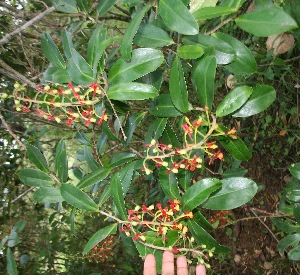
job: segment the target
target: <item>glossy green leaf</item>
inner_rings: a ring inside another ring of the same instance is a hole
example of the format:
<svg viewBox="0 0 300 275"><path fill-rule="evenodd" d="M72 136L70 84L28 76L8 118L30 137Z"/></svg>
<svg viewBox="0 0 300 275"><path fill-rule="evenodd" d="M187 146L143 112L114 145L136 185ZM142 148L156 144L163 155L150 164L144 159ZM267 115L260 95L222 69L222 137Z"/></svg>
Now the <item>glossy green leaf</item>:
<svg viewBox="0 0 300 275"><path fill-rule="evenodd" d="M41 40L41 45L44 53L47 58L54 67L58 67L62 69L66 69L66 65L65 61L62 56L57 47L53 41L51 37L48 33L44 33Z"/></svg>
<svg viewBox="0 0 300 275"><path fill-rule="evenodd" d="M271 9L267 9L259 10L251 12L244 14L236 19L235 21L238 26L245 31L256 36L266 37L274 34L278 34L283 33L289 31L298 27L296 21L288 14L282 10L278 8Z"/></svg>
<svg viewBox="0 0 300 275"><path fill-rule="evenodd" d="M183 43L187 45L196 45L201 46L204 50L206 55L214 55L216 59L217 64L228 64L232 62L235 58L235 52L234 50L229 44L222 40L212 36L201 34L196 35L184 37L183 39Z"/></svg>
<svg viewBox="0 0 300 275"><path fill-rule="evenodd" d="M74 49L71 50L72 57L69 61L67 68L72 81L77 84L89 84L93 82L94 81L92 68L89 65L81 55Z"/></svg>
<svg viewBox="0 0 300 275"><path fill-rule="evenodd" d="M124 198L125 196L123 190L122 183L120 179L119 172L116 172L111 179L111 195L113 199L113 201L115 205L119 215L122 218L120 219L126 220L127 218L127 213L126 211Z"/></svg>
<svg viewBox="0 0 300 275"><path fill-rule="evenodd" d="M28 158L36 167L45 172L48 172L49 170L47 162L44 156L37 147L33 146L34 145L27 144L26 146L27 152L27 156Z"/></svg>
<svg viewBox="0 0 300 275"><path fill-rule="evenodd" d="M232 157L238 160L243 161L249 160L252 156L252 154L251 152L244 142L238 137L235 139L230 138L232 137L226 136L219 136L221 137L217 137L217 139L222 145L226 150L226 151L230 153ZM225 130L228 130L224 128L223 130L227 131Z"/></svg>
<svg viewBox="0 0 300 275"><path fill-rule="evenodd" d="M77 187L71 184L62 184L60 190L61 188L61 194L67 203L79 209L86 211L98 211L98 207L96 203L85 193Z"/></svg>
<svg viewBox="0 0 300 275"><path fill-rule="evenodd" d="M299 261L300 259L300 247L299 245L289 251L288 254L288 258L293 261Z"/></svg>
<svg viewBox="0 0 300 275"><path fill-rule="evenodd" d="M52 0L53 4L56 10L65 13L76 13L78 12L76 2L75 0Z"/></svg>
<svg viewBox="0 0 300 275"><path fill-rule="evenodd" d="M68 60L72 59L72 51L74 48L73 42L72 41L72 37L71 33L66 30L65 29L62 33L62 42L64 53L66 57Z"/></svg>
<svg viewBox="0 0 300 275"><path fill-rule="evenodd" d="M131 152L120 152L115 154L114 154L111 159L109 163L109 166L112 167L116 167L129 162L135 159L137 155Z"/></svg>
<svg viewBox="0 0 300 275"><path fill-rule="evenodd" d="M182 69L181 63L178 57L176 57L172 65L170 72L169 88L170 92L170 96L172 101L174 105L180 112L185 113L188 111L188 93L184 76L183 67Z"/></svg>
<svg viewBox="0 0 300 275"><path fill-rule="evenodd" d="M266 109L275 101L276 97L276 93L273 87L271 86L265 85L261 85L253 88L253 91L247 102L235 113L232 115L235 117L246 117L254 115L263 111Z"/></svg>
<svg viewBox="0 0 300 275"><path fill-rule="evenodd" d="M107 12L108 11L115 5L118 0L106 0L104 1L99 1L98 7L97 8L98 16L100 17L104 16Z"/></svg>
<svg viewBox="0 0 300 275"><path fill-rule="evenodd" d="M286 193L286 197L289 201L293 202L295 202L299 203L300 201L300 189L292 189L294 190L290 190Z"/></svg>
<svg viewBox="0 0 300 275"><path fill-rule="evenodd" d="M90 238L83 251L83 255L87 254L90 250L96 246L109 235L116 234L117 228L118 223L114 223L99 230Z"/></svg>
<svg viewBox="0 0 300 275"><path fill-rule="evenodd" d="M81 11L88 12L89 5L89 1L87 0L76 0L76 4L77 6Z"/></svg>
<svg viewBox="0 0 300 275"><path fill-rule="evenodd" d="M118 137L114 135L114 134L108 125L106 121L103 121L103 122L101 126L103 132L107 135L108 139L115 141L118 141Z"/></svg>
<svg viewBox="0 0 300 275"><path fill-rule="evenodd" d="M77 131L79 132L76 132L75 136L76 138L81 144L89 146L92 146L92 142L88 135L86 134L82 131Z"/></svg>
<svg viewBox="0 0 300 275"><path fill-rule="evenodd" d="M45 203L49 204L50 203L54 203L63 202L64 200L64 199L61 195L61 193L59 189L52 187L41 187L36 191L34 192L33 197L34 200L40 203Z"/></svg>
<svg viewBox="0 0 300 275"><path fill-rule="evenodd" d="M202 47L195 45L182 45L184 46L180 46L177 50L177 53L180 58L187 59L196 59L200 57L204 54L204 51Z"/></svg>
<svg viewBox="0 0 300 275"><path fill-rule="evenodd" d="M194 238L197 243L203 245L203 244L207 246L208 250L209 249L215 248L214 253L228 253L230 250L226 247L219 245L215 239L197 223L195 219L188 219L187 222L188 228Z"/></svg>
<svg viewBox="0 0 300 275"><path fill-rule="evenodd" d="M107 95L110 99L119 100L143 100L151 98L153 98L158 95L158 93L157 89L150 85L141 83L133 82L129 82L131 83L121 83L114 85L108 88Z"/></svg>
<svg viewBox="0 0 300 275"><path fill-rule="evenodd" d="M183 209L186 210L190 211L192 210L207 200L211 193L217 190L222 186L222 182L220 180L211 178L206 178L208 179L203 179L197 182L187 189L183 196L182 197L182 201Z"/></svg>
<svg viewBox="0 0 300 275"><path fill-rule="evenodd" d="M55 172L57 176L61 183L65 183L67 181L68 177L68 161L67 157L66 146L64 140L61 140L58 144L56 148L55 161Z"/></svg>
<svg viewBox="0 0 300 275"><path fill-rule="evenodd" d="M82 189L83 188L93 185L94 185L105 179L109 174L111 170L111 168L107 167L99 167L91 173L85 176L77 185L77 187Z"/></svg>
<svg viewBox="0 0 300 275"><path fill-rule="evenodd" d="M103 154L105 151L105 147L107 144L108 136L103 132L102 132L99 137L97 141L96 147L97 149L98 154Z"/></svg>
<svg viewBox="0 0 300 275"><path fill-rule="evenodd" d="M122 181L122 186L124 194L126 195L126 193L127 193L133 178L135 168L136 164L136 161L131 161L133 162L126 164L128 165L123 166L121 170L119 172L119 176L121 183Z"/></svg>
<svg viewBox="0 0 300 275"><path fill-rule="evenodd" d="M158 140L161 136L165 128L167 123L167 119L165 118L158 118L154 120L153 120L149 126L146 134L144 143L147 144L149 144L150 143L152 139Z"/></svg>
<svg viewBox="0 0 300 275"><path fill-rule="evenodd" d="M190 35L196 35L199 31L199 27L197 22L193 16L182 2L181 0L160 0L159 3L158 10L159 14L166 26L172 30L177 32L181 34Z"/></svg>
<svg viewBox="0 0 300 275"><path fill-rule="evenodd" d="M180 169L177 175L178 181L179 183L185 192L189 187L190 187L194 173L195 172L189 171L191 170Z"/></svg>
<svg viewBox="0 0 300 275"><path fill-rule="evenodd" d="M171 98L169 94L162 94L155 98L151 104L149 112L153 115L155 116L162 117L174 117L183 115L178 111L173 104Z"/></svg>
<svg viewBox="0 0 300 275"><path fill-rule="evenodd" d="M37 169L25 168L26 169L22 169L19 173L19 177L21 181L25 184L29 186L37 186L39 187L52 186L54 183L53 179L47 174Z"/></svg>
<svg viewBox="0 0 300 275"><path fill-rule="evenodd" d="M44 73L43 74L42 83L45 82L49 82L62 84L67 83L71 81L68 70L57 67L48 67Z"/></svg>
<svg viewBox="0 0 300 275"><path fill-rule="evenodd" d="M237 9L224 6L217 6L215 7L206 7L199 9L195 12L194 11L193 15L196 20L203 20L210 19L222 16L228 15L237 11L235 10Z"/></svg>
<svg viewBox="0 0 300 275"><path fill-rule="evenodd" d="M190 12L192 12L193 13L201 8L210 7L215 7L218 1L219 0L190 0L190 4L189 2L190 8Z"/></svg>
<svg viewBox="0 0 300 275"><path fill-rule="evenodd" d="M252 52L241 42L239 40L228 35L223 33L215 33L214 36L219 39L229 44L235 52L236 57L235 58L231 63L225 66L226 69L235 75L246 75L251 74L255 72L257 68L257 64Z"/></svg>
<svg viewBox="0 0 300 275"><path fill-rule="evenodd" d="M16 275L18 274L17 265L12 252L10 248L8 247L6 252L7 268L7 273L10 275Z"/></svg>
<svg viewBox="0 0 300 275"><path fill-rule="evenodd" d="M228 93L217 107L216 114L217 117L221 117L225 116L234 112L242 106L248 99L251 95L253 91L252 87L246 86L241 86L234 89Z"/></svg>
<svg viewBox="0 0 300 275"><path fill-rule="evenodd" d="M101 196L98 203L99 208L108 200L111 195L111 185L107 185L101 194Z"/></svg>
<svg viewBox="0 0 300 275"><path fill-rule="evenodd" d="M111 69L108 75L109 82L114 84L123 82L127 83L135 80L157 69L164 61L164 57L161 51L155 49L147 48L139 48L132 51L132 58L130 62L125 61L123 58L118 59L114 64Z"/></svg>
<svg viewBox="0 0 300 275"><path fill-rule="evenodd" d="M282 218L278 218L274 217L276 218L271 218L272 223L276 226L276 228L283 232L290 233L300 233L300 225L289 219L287 219L283 220Z"/></svg>
<svg viewBox="0 0 300 275"><path fill-rule="evenodd" d="M145 5L141 10L137 12L127 27L125 32L123 36L122 42L120 48L120 52L123 57L128 60L131 58L132 49L132 45L133 39L136 34L138 30L142 20L145 15L146 12L150 9L150 5Z"/></svg>
<svg viewBox="0 0 300 275"><path fill-rule="evenodd" d="M204 230L212 230L213 228L213 227L206 218L202 215L200 211L194 211L193 214L193 218L197 224L201 226Z"/></svg>
<svg viewBox="0 0 300 275"><path fill-rule="evenodd" d="M278 250L281 255L284 255L284 251L286 250L290 247L297 247L299 246L300 238L300 233L295 234L289 235L282 239L281 239L277 245Z"/></svg>
<svg viewBox="0 0 300 275"><path fill-rule="evenodd" d="M291 166L289 168L290 173L296 178L299 180L300 180L300 162L297 163L293 164L291 164Z"/></svg>
<svg viewBox="0 0 300 275"><path fill-rule="evenodd" d="M173 44L174 42L168 34L167 32L166 32L162 29L154 25L150 24L145 24L141 25L137 33L134 38L134 43L138 45L140 47L149 47L154 48L167 46Z"/></svg>
<svg viewBox="0 0 300 275"><path fill-rule="evenodd" d="M124 131L127 138L126 140L126 144L129 144L133 136L133 134L138 125L142 120L144 117L146 113L147 112L143 112L139 113L133 113L128 119L126 123Z"/></svg>
<svg viewBox="0 0 300 275"><path fill-rule="evenodd" d="M221 190L211 196L203 205L204 208L215 210L227 210L236 208L248 202L253 198L257 191L257 186L255 182L249 179L240 177L232 177L234 178L229 178L221 180L222 182L222 186Z"/></svg>
<svg viewBox="0 0 300 275"><path fill-rule="evenodd" d="M176 199L180 199L181 196L180 196L177 178L176 177L174 173L172 172L168 174L167 171L168 170L164 167L160 167L159 174L159 183L161 187L167 198L172 200L176 198Z"/></svg>
<svg viewBox="0 0 300 275"><path fill-rule="evenodd" d="M294 205L293 212L295 219L298 224L300 224L300 203L295 203ZM300 233L300 230L299 231Z"/></svg>
<svg viewBox="0 0 300 275"><path fill-rule="evenodd" d="M194 85L196 89L196 94L200 102L203 107L208 107L210 111L211 110L213 102L214 96L214 81L216 70L216 61L215 57L211 56L206 56L203 58L196 64L192 74L192 80Z"/></svg>
<svg viewBox="0 0 300 275"><path fill-rule="evenodd" d="M89 146L85 146L84 151L84 159L87 163L90 169L93 171L98 170L96 169L100 168L100 164L95 160L92 154L91 149Z"/></svg>
<svg viewBox="0 0 300 275"><path fill-rule="evenodd" d="M182 145L173 129L167 124L164 131L162 136L161 139L162 143L169 145L170 143L175 149L175 147L180 148Z"/></svg>

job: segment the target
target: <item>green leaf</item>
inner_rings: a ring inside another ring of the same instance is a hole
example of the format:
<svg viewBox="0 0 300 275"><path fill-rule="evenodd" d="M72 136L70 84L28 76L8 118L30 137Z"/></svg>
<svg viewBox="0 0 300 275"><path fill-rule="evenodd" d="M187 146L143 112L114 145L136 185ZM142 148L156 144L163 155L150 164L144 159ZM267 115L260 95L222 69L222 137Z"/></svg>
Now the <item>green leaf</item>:
<svg viewBox="0 0 300 275"><path fill-rule="evenodd" d="M19 177L21 181L25 184L29 186L35 186L39 187L48 186L52 186L54 183L53 179L47 174L37 169L25 168L26 169L22 169L19 173Z"/></svg>
<svg viewBox="0 0 300 275"><path fill-rule="evenodd" d="M277 227L280 231L288 233L300 233L300 225L299 225L293 221L289 219L282 220L282 218L278 218L274 217L276 218L271 218L272 223Z"/></svg>
<svg viewBox="0 0 300 275"><path fill-rule="evenodd" d="M115 205L119 215L120 215L121 219L126 220L127 218L127 214L125 206L124 197L125 197L124 194L121 180L120 179L120 175L118 171L117 173L115 173L111 179L111 194Z"/></svg>
<svg viewBox="0 0 300 275"><path fill-rule="evenodd" d="M164 60L164 56L159 50L148 48L141 48L133 50L132 54L132 58L130 62L125 61L123 58L118 59L112 67L108 75L109 82L114 84L123 82L127 83L135 80L155 70L162 64Z"/></svg>
<svg viewBox="0 0 300 275"><path fill-rule="evenodd" d="M238 26L245 31L256 36L266 37L271 35L283 33L289 31L298 27L296 21L288 14L282 10L278 8L274 8L272 9L267 9L259 10L251 12L244 14L236 19L235 21Z"/></svg>
<svg viewBox="0 0 300 275"><path fill-rule="evenodd" d="M236 75L246 75L254 73L256 71L257 67L256 61L252 53L243 43L236 39L226 34L222 33L215 33L214 36L219 39L229 44L235 52L236 57L235 58L232 63L229 64L225 66L226 69L232 73Z"/></svg>
<svg viewBox="0 0 300 275"><path fill-rule="evenodd" d="M249 179L240 177L232 177L234 178L229 178L221 180L222 182L222 186L221 190L211 196L203 205L204 208L215 210L227 210L236 208L248 202L253 198L257 191L257 186L255 182Z"/></svg>
<svg viewBox="0 0 300 275"><path fill-rule="evenodd" d="M92 68L89 65L81 55L74 49L71 50L72 57L69 61L67 68L72 81L77 84L89 84L93 82L94 81Z"/></svg>
<svg viewBox="0 0 300 275"><path fill-rule="evenodd" d="M84 248L83 253L83 255L87 254L90 250L96 246L109 235L116 234L117 228L118 223L114 223L101 229L94 234L90 239Z"/></svg>
<svg viewBox="0 0 300 275"><path fill-rule="evenodd" d="M138 125L144 117L146 113L147 112L142 112L140 113L135 113L130 116L127 121L125 127L124 131L127 138L126 140L126 144L130 144L129 143L131 140L134 132Z"/></svg>
<svg viewBox="0 0 300 275"><path fill-rule="evenodd" d="M263 111L266 109L275 101L276 97L276 93L273 87L271 86L265 85L261 85L253 88L253 91L247 102L235 113L234 112L233 117L246 117L254 115Z"/></svg>
<svg viewBox="0 0 300 275"><path fill-rule="evenodd" d="M209 7L215 7L218 1L219 0L190 0L190 12L194 13L196 11L202 8Z"/></svg>
<svg viewBox="0 0 300 275"><path fill-rule="evenodd" d="M72 59L72 50L75 49L72 41L72 37L71 33L66 30L65 29L62 33L62 42L64 53L67 59L70 60Z"/></svg>
<svg viewBox="0 0 300 275"><path fill-rule="evenodd" d="M167 32L166 32L162 29L154 25L150 24L144 24L142 25L141 25L137 33L134 38L134 43L138 45L140 47L148 47L155 48L167 46L173 44L174 44L174 42L168 34Z"/></svg>
<svg viewBox="0 0 300 275"><path fill-rule="evenodd" d="M49 170L47 162L44 156L37 147L27 144L26 146L27 152L27 156L28 158L36 167L45 172L49 172Z"/></svg>
<svg viewBox="0 0 300 275"><path fill-rule="evenodd" d="M252 156L251 152L243 141L238 137L235 139L225 135L217 137L217 139L222 145L231 155L234 158L238 160L243 161L249 160ZM219 125L220 130L224 132L228 131L229 130L225 127L221 125Z"/></svg>
<svg viewBox="0 0 300 275"><path fill-rule="evenodd" d="M191 170L180 169L177 175L178 181L181 186L185 192L189 187L190 187L191 183L194 173L195 172L189 171Z"/></svg>
<svg viewBox="0 0 300 275"><path fill-rule="evenodd" d="M150 5L146 5L138 12L135 15L127 27L125 32L123 36L122 42L120 48L120 52L123 57L128 60L131 58L132 49L132 45L133 39L136 34L138 30L142 20L145 15L146 12L150 9Z"/></svg>
<svg viewBox="0 0 300 275"><path fill-rule="evenodd" d="M152 139L157 140L160 138L165 128L167 123L167 119L165 118L156 118L158 119L153 120L149 126L146 134L144 143L147 144L149 144L150 143Z"/></svg>
<svg viewBox="0 0 300 275"><path fill-rule="evenodd" d="M174 173L167 173L167 169L164 167L160 167L159 174L159 182L162 189L168 199L180 199L181 196L180 196L177 178L176 177Z"/></svg>
<svg viewBox="0 0 300 275"><path fill-rule="evenodd" d="M293 261L299 261L300 259L300 247L299 245L289 251L288 254L288 258Z"/></svg>
<svg viewBox="0 0 300 275"><path fill-rule="evenodd" d="M158 10L159 14L166 26L172 30L177 32L181 34L190 35L196 35L199 31L199 27L197 22L193 16L182 2L181 0L160 0L159 3Z"/></svg>
<svg viewBox="0 0 300 275"><path fill-rule="evenodd" d="M222 182L220 180L211 178L207 178L197 182L187 189L182 198L183 209L186 210L190 211L192 210L207 200L211 193L217 190L222 186Z"/></svg>
<svg viewBox="0 0 300 275"><path fill-rule="evenodd" d="M100 166L100 165L94 158L90 149L90 147L86 146L85 145L84 152L84 160L85 160L92 171L97 170Z"/></svg>
<svg viewBox="0 0 300 275"><path fill-rule="evenodd" d="M108 98L121 101L124 100L143 100L151 98L153 98L158 95L158 93L157 89L150 85L141 83L133 82L129 82L131 83L120 83L112 86L108 89L107 94Z"/></svg>
<svg viewBox="0 0 300 275"><path fill-rule="evenodd" d="M111 185L107 185L101 194L101 196L98 203L99 208L106 202L111 195Z"/></svg>
<svg viewBox="0 0 300 275"><path fill-rule="evenodd" d="M75 136L76 138L81 144L89 146L92 146L92 143L90 138L82 131L78 132L76 132Z"/></svg>
<svg viewBox="0 0 300 275"><path fill-rule="evenodd" d="M241 86L234 89L227 94L218 106L216 112L216 116L218 117L222 117L232 113L241 107L248 99L251 95L253 90L251 87L247 86Z"/></svg>
<svg viewBox="0 0 300 275"><path fill-rule="evenodd" d="M61 193L62 197L66 200L67 203L79 209L87 211L98 211L98 207L96 203L85 193L77 187L76 187L71 184L62 184L60 190L61 188Z"/></svg>
<svg viewBox="0 0 300 275"><path fill-rule="evenodd" d="M297 163L293 164L291 164L291 166L289 168L290 173L296 178L299 180L300 180L300 162Z"/></svg>
<svg viewBox="0 0 300 275"><path fill-rule="evenodd" d="M132 161L132 162L128 164L123 167L122 168L119 172L119 176L121 183L122 181L122 186L124 194L126 195L126 193L127 193L133 177L136 163L136 161Z"/></svg>
<svg viewBox="0 0 300 275"><path fill-rule="evenodd" d="M290 247L297 247L299 246L300 238L300 233L295 234L289 235L282 239L281 239L277 245L278 250L281 255L284 255L284 251L286 250Z"/></svg>
<svg viewBox="0 0 300 275"><path fill-rule="evenodd" d="M34 192L33 197L34 200L40 203L54 203L63 202L64 200L64 199L61 195L61 193L59 189L52 187L41 187L36 191Z"/></svg>
<svg viewBox="0 0 300 275"><path fill-rule="evenodd" d="M111 170L111 168L109 167L99 167L91 173L86 176L77 184L77 188L83 189L84 188L89 186L94 185L105 179L109 174Z"/></svg>
<svg viewBox="0 0 300 275"><path fill-rule="evenodd" d="M48 33L44 33L43 37L42 35L41 45L44 53L47 58L54 67L58 67L62 69L66 69L66 65L65 61L62 56L57 47L53 41L51 37Z"/></svg>
<svg viewBox="0 0 300 275"><path fill-rule="evenodd" d="M237 9L224 6L218 6L214 7L205 7L200 9L193 13L193 17L194 16L196 20L203 20L210 19L218 17L223 16L236 12L236 10Z"/></svg>
<svg viewBox="0 0 300 275"><path fill-rule="evenodd" d="M222 40L212 36L202 34L198 34L198 35L184 37L183 42L184 44L201 46L204 50L206 55L214 55L216 59L217 64L228 64L232 62L235 58L235 52L231 46L229 44Z"/></svg>
<svg viewBox="0 0 300 275"><path fill-rule="evenodd" d="M203 245L203 244L207 246L208 249L216 248L215 249L214 253L228 253L230 250L226 247L219 245L216 240L195 221L195 219L188 219L187 223L188 227L189 230L197 243Z"/></svg>
<svg viewBox="0 0 300 275"><path fill-rule="evenodd" d="M200 102L203 107L208 107L210 111L211 110L213 102L214 96L214 81L216 70L216 61L215 57L211 56L206 56L200 60L196 65L194 70L193 71L192 76L192 80L194 85L196 89L196 94Z"/></svg>
<svg viewBox="0 0 300 275"><path fill-rule="evenodd" d="M183 115L178 111L173 104L171 98L169 94L161 94L152 101L154 102L152 102L149 110L150 114L155 116L162 117L174 117Z"/></svg>
<svg viewBox="0 0 300 275"><path fill-rule="evenodd" d="M97 8L98 16L100 17L104 16L107 12L109 10L113 7L118 0L106 0L104 1L99 1L99 4Z"/></svg>
<svg viewBox="0 0 300 275"><path fill-rule="evenodd" d="M58 178L61 182L61 183L65 183L67 181L68 177L68 162L66 150L66 146L64 140L61 140L58 144L56 148L55 163L55 171Z"/></svg>
<svg viewBox="0 0 300 275"><path fill-rule="evenodd" d="M176 57L172 65L170 72L169 88L170 92L170 96L172 101L174 105L180 112L185 113L188 111L188 93L184 76L184 73L182 68L181 63L178 57Z"/></svg>
<svg viewBox="0 0 300 275"><path fill-rule="evenodd" d="M177 53L180 58L187 59L196 59L200 57L204 54L204 49L201 47L197 45L182 45L184 46L180 46L177 50Z"/></svg>
<svg viewBox="0 0 300 275"><path fill-rule="evenodd" d="M16 275L18 274L17 265L12 252L10 248L8 247L6 252L7 266L7 273L10 275Z"/></svg>
<svg viewBox="0 0 300 275"><path fill-rule="evenodd" d="M44 73L43 72L43 77L41 82L49 82L62 84L67 83L71 81L68 70L57 67L48 67Z"/></svg>
<svg viewBox="0 0 300 275"><path fill-rule="evenodd" d="M168 145L170 144L174 147L180 148L182 145L178 138L176 134L171 127L167 124L164 131L161 140L163 141L161 142Z"/></svg>
<svg viewBox="0 0 300 275"><path fill-rule="evenodd" d="M111 159L109 163L109 166L112 167L116 167L129 162L136 158L136 154L129 152L120 152L115 154L114 154Z"/></svg>
<svg viewBox="0 0 300 275"><path fill-rule="evenodd" d="M56 10L65 13L76 13L78 12L76 2L75 0L52 0L53 4Z"/></svg>
<svg viewBox="0 0 300 275"><path fill-rule="evenodd" d="M88 12L89 5L89 1L85 0L76 0L76 4L77 6L81 11Z"/></svg>

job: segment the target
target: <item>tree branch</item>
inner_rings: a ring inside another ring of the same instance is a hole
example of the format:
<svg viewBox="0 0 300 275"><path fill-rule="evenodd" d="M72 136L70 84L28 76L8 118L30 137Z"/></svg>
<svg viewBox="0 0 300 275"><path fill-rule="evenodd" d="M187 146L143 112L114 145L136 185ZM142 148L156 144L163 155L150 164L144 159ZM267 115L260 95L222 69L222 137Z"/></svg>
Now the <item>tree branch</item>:
<svg viewBox="0 0 300 275"><path fill-rule="evenodd" d="M10 40L15 36L25 30L36 22L40 20L47 15L55 10L55 8L54 7L50 7L43 12L39 14L21 26L12 32L5 35L0 41L0 45L2 45L6 43Z"/></svg>
<svg viewBox="0 0 300 275"><path fill-rule="evenodd" d="M23 75L16 71L7 64L2 60L0 59L0 73L1 73L9 77L10 78L14 79L23 83L25 83L29 86L35 89L37 85L28 79ZM3 69L1 69L2 66Z"/></svg>

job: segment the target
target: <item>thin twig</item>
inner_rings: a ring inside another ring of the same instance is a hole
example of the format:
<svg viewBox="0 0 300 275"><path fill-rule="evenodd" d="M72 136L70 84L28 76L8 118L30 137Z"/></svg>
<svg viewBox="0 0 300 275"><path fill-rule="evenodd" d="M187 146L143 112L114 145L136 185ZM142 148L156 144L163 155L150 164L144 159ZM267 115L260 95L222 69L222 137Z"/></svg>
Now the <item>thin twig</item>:
<svg viewBox="0 0 300 275"><path fill-rule="evenodd" d="M209 35L215 32L222 27L234 19L236 16L231 16L233 17L230 17L226 19L216 26L216 27L209 31L204 34Z"/></svg>
<svg viewBox="0 0 300 275"><path fill-rule="evenodd" d="M0 112L0 119L2 122L2 123L5 127L9 133L16 141L22 149L26 150L26 148L25 144L21 142L21 141L14 133L11 129L11 127L9 126L4 118Z"/></svg>
<svg viewBox="0 0 300 275"><path fill-rule="evenodd" d="M43 12L39 14L21 26L12 32L5 35L0 41L0 45L2 45L8 42L9 41L15 36L25 30L38 21L55 10L55 7L50 7Z"/></svg>

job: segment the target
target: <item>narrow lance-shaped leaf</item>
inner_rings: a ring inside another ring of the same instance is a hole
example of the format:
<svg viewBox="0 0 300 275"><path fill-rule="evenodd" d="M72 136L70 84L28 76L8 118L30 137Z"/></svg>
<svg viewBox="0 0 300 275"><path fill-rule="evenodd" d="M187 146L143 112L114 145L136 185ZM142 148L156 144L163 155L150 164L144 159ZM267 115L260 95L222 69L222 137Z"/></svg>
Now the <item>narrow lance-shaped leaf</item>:
<svg viewBox="0 0 300 275"><path fill-rule="evenodd" d="M112 167L116 167L122 165L131 161L136 158L136 154L131 152L121 152L114 154L111 159L109 163L109 166Z"/></svg>
<svg viewBox="0 0 300 275"><path fill-rule="evenodd" d="M146 12L150 9L150 5L146 5L146 6L142 8L139 12L135 14L134 18L132 19L125 32L120 49L121 55L126 59L130 59L131 57L132 49L132 45L133 39L138 30L142 20L145 15Z"/></svg>
<svg viewBox="0 0 300 275"><path fill-rule="evenodd" d="M289 170L293 176L299 180L300 180L300 162L293 164L289 167Z"/></svg>
<svg viewBox="0 0 300 275"><path fill-rule="evenodd" d="M180 112L185 113L188 111L188 93L181 63L178 57L176 57L172 65L170 73L169 89L171 98L174 105Z"/></svg>
<svg viewBox="0 0 300 275"><path fill-rule="evenodd" d="M71 33L66 30L65 29L62 33L62 42L64 53L67 59L70 60L72 57L72 49L74 49L74 46L72 41L72 37Z"/></svg>
<svg viewBox="0 0 300 275"><path fill-rule="evenodd" d="M206 56L203 58L197 63L195 68L192 74L192 80L194 85L196 89L196 94L199 99L201 104L204 107L208 107L210 111L211 110L214 96L214 81L216 70L216 61L215 57L211 56Z"/></svg>
<svg viewBox="0 0 300 275"><path fill-rule="evenodd" d="M120 215L121 219L126 220L127 218L127 214L125 206L124 198L124 194L122 186L122 181L121 183L119 172L116 172L111 179L111 194L115 205L119 215Z"/></svg>
<svg viewBox="0 0 300 275"><path fill-rule="evenodd" d="M119 0L107 0L103 1L99 1L99 4L97 8L98 16L102 17L103 16L106 14L109 9L113 7L113 5Z"/></svg>
<svg viewBox="0 0 300 275"><path fill-rule="evenodd" d="M138 125L142 120L144 117L146 113L144 112L140 112L142 113L136 113L131 115L128 120L125 126L125 129L124 129L126 137L127 137L126 144L130 144L129 143L131 140L134 132Z"/></svg>
<svg viewBox="0 0 300 275"><path fill-rule="evenodd" d="M36 167L45 172L48 172L49 170L47 162L44 156L37 147L27 144L26 146L28 159L33 163Z"/></svg>
<svg viewBox="0 0 300 275"><path fill-rule="evenodd" d="M48 67L44 73L43 72L43 77L41 81L42 83L49 82L58 83L62 84L67 83L71 81L71 79L67 70L68 69L63 69L59 67Z"/></svg>
<svg viewBox="0 0 300 275"><path fill-rule="evenodd" d="M298 27L296 21L288 14L281 9L277 8L267 9L259 10L247 13L239 17L235 20L236 24L242 29L249 33L254 34L252 35L266 37L274 34L278 34L289 31Z"/></svg>
<svg viewBox="0 0 300 275"><path fill-rule="evenodd" d="M157 141L161 136L165 128L167 123L167 119L165 118L158 118L154 120L153 120L149 126L148 129L147 133L145 137L145 144L149 144L151 141L153 139Z"/></svg>
<svg viewBox="0 0 300 275"><path fill-rule="evenodd" d="M66 65L64 60L63 57L59 51L57 47L53 41L51 37L48 33L45 33L42 38L41 45L44 53L47 58L51 63L54 67L58 67L64 69L66 68Z"/></svg>
<svg viewBox="0 0 300 275"><path fill-rule="evenodd" d="M236 208L246 203L252 199L256 193L258 188L255 182L249 179L240 177L235 177L222 180L222 186L221 190L211 196L202 206L205 208L216 210L228 210Z"/></svg>
<svg viewBox="0 0 300 275"><path fill-rule="evenodd" d="M67 181L68 177L68 162L66 150L66 146L64 141L62 139L58 144L56 148L55 163L55 170L56 174L61 182L61 183L65 183Z"/></svg>
<svg viewBox="0 0 300 275"><path fill-rule="evenodd" d="M162 94L155 98L151 104L149 112L153 115L155 116L162 117L174 117L182 115L175 107L173 103L169 94Z"/></svg>
<svg viewBox="0 0 300 275"><path fill-rule="evenodd" d="M300 233L296 233L296 234L289 235L284 238L280 240L277 246L278 250L281 255L283 255L285 250L286 250L290 247L295 247L299 246L300 238Z"/></svg>
<svg viewBox="0 0 300 275"><path fill-rule="evenodd" d="M61 195L61 193L59 189L52 187L41 187L36 191L34 192L33 197L34 200L40 203L45 203L49 204L50 203L54 203L63 202L64 200L64 199Z"/></svg>
<svg viewBox="0 0 300 275"><path fill-rule="evenodd" d="M114 85L113 85L108 89L107 94L108 98L121 101L126 100L143 100L151 98L153 98L158 95L158 92L156 88L150 85L141 83L133 82L129 82L131 83L121 83Z"/></svg>
<svg viewBox="0 0 300 275"><path fill-rule="evenodd" d="M90 239L84 248L83 255L87 254L90 250L103 240L108 236L116 233L118 223L114 223L101 229L94 234Z"/></svg>
<svg viewBox="0 0 300 275"><path fill-rule="evenodd" d="M10 275L16 275L18 274L17 265L12 252L10 248L8 247L6 252L7 266L7 273Z"/></svg>
<svg viewBox="0 0 300 275"><path fill-rule="evenodd" d="M158 10L161 17L166 26L172 30L177 32L181 34L190 35L196 35L199 31L199 27L197 22L193 16L182 2L181 0L160 0Z"/></svg>
<svg viewBox="0 0 300 275"><path fill-rule="evenodd" d="M109 174L111 170L111 168L107 167L99 167L91 173L84 177L77 185L77 187L82 189L83 188L96 184L105 179Z"/></svg>
<svg viewBox="0 0 300 275"><path fill-rule="evenodd" d="M161 65L164 60L164 57L161 51L155 49L147 48L141 48L133 50L132 54L132 58L130 62L125 61L123 58L118 59L114 64L109 72L108 76L109 82L114 84L123 82L127 83L135 80L157 69Z"/></svg>
<svg viewBox="0 0 300 275"><path fill-rule="evenodd" d="M172 172L168 174L167 171L168 170L164 167L160 167L159 178L159 183L168 199L179 199L180 197L178 182L176 177L174 173Z"/></svg>
<svg viewBox="0 0 300 275"><path fill-rule="evenodd" d="M60 190L61 188L61 193L62 197L66 200L66 202L75 207L82 210L89 211L97 211L98 209L97 204L85 193L78 188L70 184L62 184Z"/></svg>
<svg viewBox="0 0 300 275"><path fill-rule="evenodd" d="M78 12L75 0L53 0L53 4L56 10L65 13L76 13Z"/></svg>
<svg viewBox="0 0 300 275"><path fill-rule="evenodd" d="M19 173L19 177L21 181L25 184L29 186L35 186L39 187L52 186L54 183L53 179L47 174L37 169L25 168L26 169L22 169Z"/></svg>

